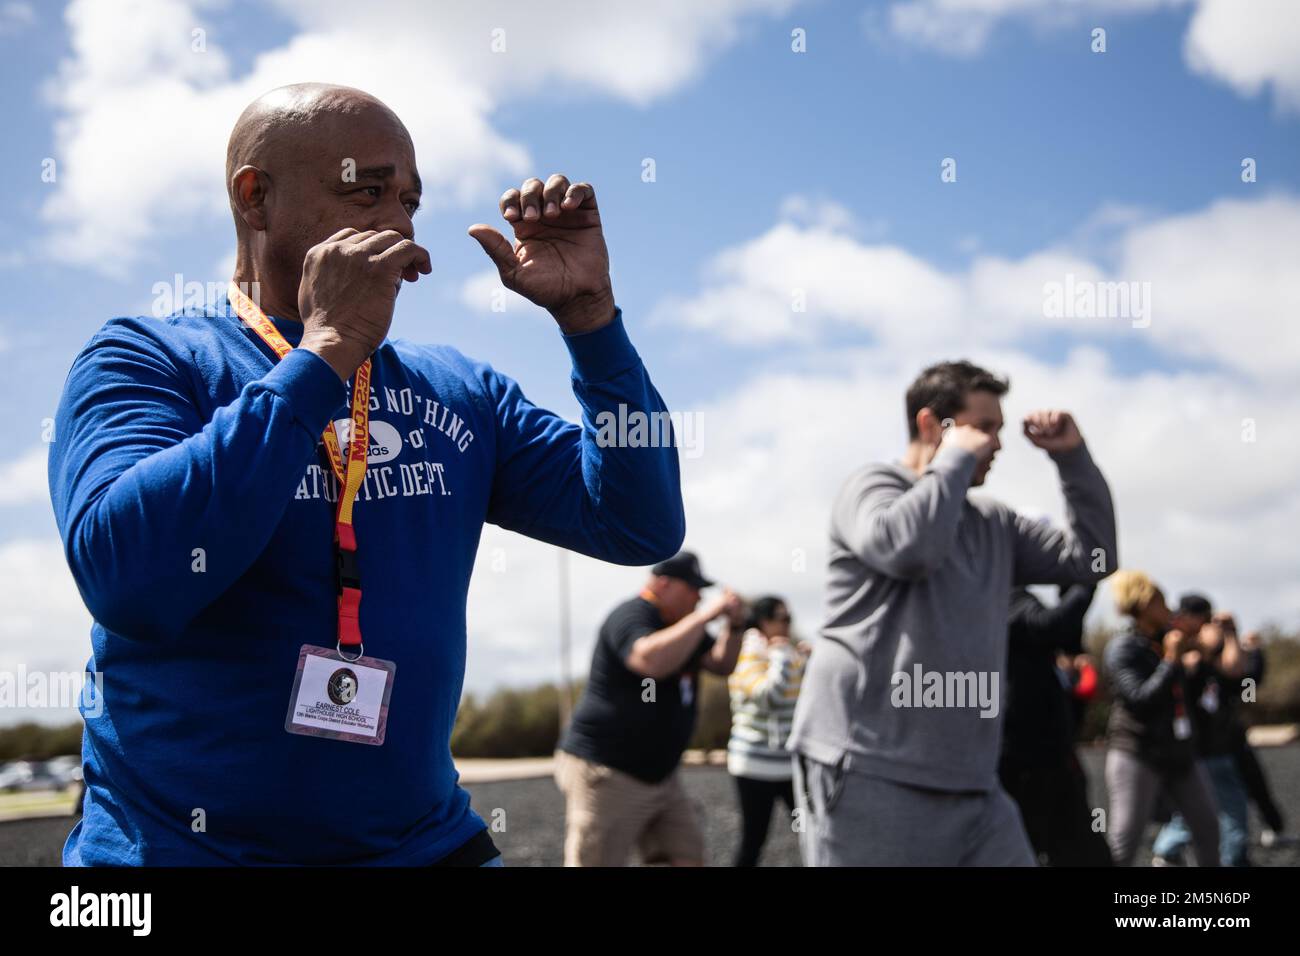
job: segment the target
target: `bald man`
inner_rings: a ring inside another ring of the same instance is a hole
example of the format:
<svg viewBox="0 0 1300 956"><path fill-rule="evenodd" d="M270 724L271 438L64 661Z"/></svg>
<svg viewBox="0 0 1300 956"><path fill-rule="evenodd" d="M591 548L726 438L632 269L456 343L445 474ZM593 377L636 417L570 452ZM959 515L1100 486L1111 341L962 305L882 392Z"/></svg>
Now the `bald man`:
<svg viewBox="0 0 1300 956"><path fill-rule="evenodd" d="M274 90L244 110L229 140L227 180L238 248L231 290L218 306L155 318L117 318L106 323L74 360L60 404L48 469L52 498L69 565L93 620L91 670L100 682L83 704L85 809L64 850L65 864L500 864L499 854L457 780L448 747L466 665L466 592L485 521L614 563L648 566L677 552L685 531L675 448L610 444L592 424L605 412L665 413L615 305L593 187L557 175L506 191L499 207L517 242L481 223L468 230L497 267L503 284L551 312L569 353L581 427L529 403L513 380L445 345L422 345L387 337L399 288L431 270L428 253L413 240L421 189L411 137L392 110L358 90L313 84Z"/></svg>

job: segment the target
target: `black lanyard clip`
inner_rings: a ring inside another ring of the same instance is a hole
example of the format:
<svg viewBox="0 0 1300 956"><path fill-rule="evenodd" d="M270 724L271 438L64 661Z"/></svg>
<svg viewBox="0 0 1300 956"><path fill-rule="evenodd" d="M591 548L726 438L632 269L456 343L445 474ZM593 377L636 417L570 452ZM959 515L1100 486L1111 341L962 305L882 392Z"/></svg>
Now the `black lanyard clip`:
<svg viewBox="0 0 1300 956"><path fill-rule="evenodd" d="M357 556L357 552L346 550L335 544L336 563L335 568L337 593L341 594L344 588L359 590L361 586Z"/></svg>

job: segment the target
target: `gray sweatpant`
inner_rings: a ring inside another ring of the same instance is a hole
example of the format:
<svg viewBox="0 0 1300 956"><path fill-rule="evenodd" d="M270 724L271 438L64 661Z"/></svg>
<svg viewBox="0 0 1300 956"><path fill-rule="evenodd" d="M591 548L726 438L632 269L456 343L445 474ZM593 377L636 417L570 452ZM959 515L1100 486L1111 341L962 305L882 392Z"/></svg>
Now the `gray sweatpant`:
<svg viewBox="0 0 1300 956"><path fill-rule="evenodd" d="M1035 859L1016 805L1000 786L991 791L955 793L914 787L824 764L796 755L794 787L799 810L801 852L806 866L1035 866Z"/></svg>
<svg viewBox="0 0 1300 956"><path fill-rule="evenodd" d="M1151 822L1157 798L1162 789L1185 820L1191 833L1194 852L1199 866L1219 866L1219 828L1216 803L1207 773L1199 761L1180 773L1161 772L1130 752L1110 748L1106 756L1105 777L1110 803L1107 839L1116 866L1132 865L1147 825Z"/></svg>

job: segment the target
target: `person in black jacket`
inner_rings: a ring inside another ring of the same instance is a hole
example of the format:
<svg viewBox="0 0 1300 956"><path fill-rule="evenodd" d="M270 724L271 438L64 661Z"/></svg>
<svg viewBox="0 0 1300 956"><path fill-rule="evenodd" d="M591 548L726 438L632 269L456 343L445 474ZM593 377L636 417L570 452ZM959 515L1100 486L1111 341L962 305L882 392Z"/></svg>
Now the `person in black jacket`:
<svg viewBox="0 0 1300 956"><path fill-rule="evenodd" d="M1251 801L1255 803L1264 824L1260 839L1263 847L1292 846L1297 842L1296 837L1285 833L1286 821L1274 799L1265 773L1245 733L1237 738L1234 754L1237 768ZM1250 631L1241 636L1240 641L1243 663L1243 677L1251 679L1257 687L1264 680L1265 666L1262 644L1258 632Z"/></svg>
<svg viewBox="0 0 1300 956"><path fill-rule="evenodd" d="M1107 839L1116 865L1131 865L1161 789L1189 826L1198 865L1219 865L1219 828L1215 800L1205 769L1196 760L1195 741L1182 655L1193 646L1187 635L1169 627L1170 614L1162 592L1144 572L1120 571L1111 580L1118 611L1129 618L1128 627L1109 642L1103 659L1114 696L1108 726L1108 748L1105 773L1110 802Z"/></svg>
<svg viewBox="0 0 1300 956"><path fill-rule="evenodd" d="M1179 630L1195 638L1181 660L1187 679L1189 709L1194 723L1197 756L1211 780L1219 811L1220 857L1223 866L1249 866L1248 795L1234 755L1246 732L1237 713L1245 667L1232 615L1214 612L1211 602L1201 594L1185 594L1181 599L1172 621ZM1157 836L1153 849L1154 865L1181 865L1183 849L1191 839L1184 821L1176 813Z"/></svg>
<svg viewBox="0 0 1300 956"><path fill-rule="evenodd" d="M1074 656L1082 651L1083 620L1094 594L1093 585L1075 585L1063 590L1058 604L1050 609L1025 587L1012 591L1009 617L1007 675L1008 690L999 773L1004 787L1019 807L1030 842L1041 864L1057 866L1109 866L1112 860L1103 835L1092 827L1093 816L1087 801L1087 781L1074 749L1075 724L1068 693L1056 664L1059 652Z"/></svg>

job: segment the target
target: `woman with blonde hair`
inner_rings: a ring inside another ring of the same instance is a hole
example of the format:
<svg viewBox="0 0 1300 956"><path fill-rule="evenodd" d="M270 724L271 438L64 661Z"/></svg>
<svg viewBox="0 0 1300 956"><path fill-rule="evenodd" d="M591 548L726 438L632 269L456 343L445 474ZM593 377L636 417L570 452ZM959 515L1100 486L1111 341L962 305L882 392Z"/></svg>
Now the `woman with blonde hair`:
<svg viewBox="0 0 1300 956"><path fill-rule="evenodd" d="M1169 626L1171 616L1162 592L1144 572L1119 570L1110 580L1118 611L1128 620L1125 628L1105 647L1104 662L1113 697L1108 726L1105 776L1110 802L1107 836L1115 865L1131 865L1159 794L1163 791L1190 827L1198 866L1219 866L1219 832L1216 803L1204 769L1197 759L1182 659L1194 639Z"/></svg>

